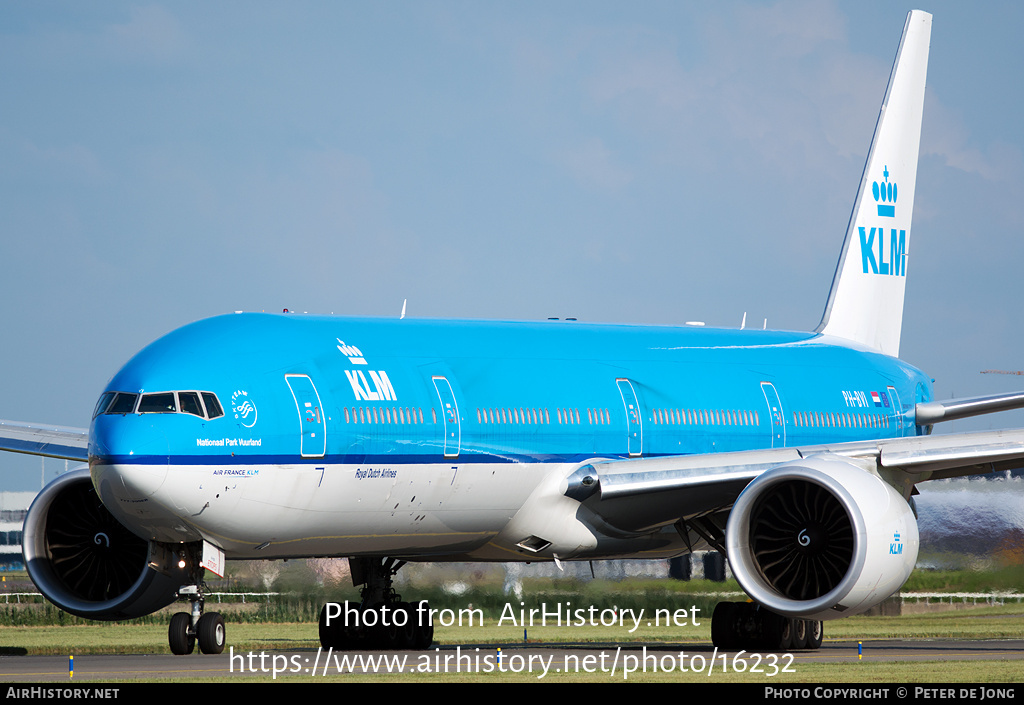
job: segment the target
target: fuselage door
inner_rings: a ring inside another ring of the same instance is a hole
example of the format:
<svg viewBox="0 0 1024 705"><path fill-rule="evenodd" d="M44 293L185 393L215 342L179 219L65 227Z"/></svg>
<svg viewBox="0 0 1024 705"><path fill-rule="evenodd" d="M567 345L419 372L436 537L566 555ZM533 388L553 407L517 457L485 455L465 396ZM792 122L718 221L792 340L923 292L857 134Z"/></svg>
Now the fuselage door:
<svg viewBox="0 0 1024 705"><path fill-rule="evenodd" d="M786 441L785 419L781 402L776 389L772 383L768 382L762 382L761 387L767 403L771 425L772 443L771 447L785 447Z"/></svg>
<svg viewBox="0 0 1024 705"><path fill-rule="evenodd" d="M286 374L285 379L292 393L299 416L301 437L300 444L300 453L302 457L324 457L326 449L326 426L322 404L318 393L310 377L302 374Z"/></svg>
<svg viewBox="0 0 1024 705"><path fill-rule="evenodd" d="M629 456L636 457L642 455L642 419L641 410L635 390L630 380L619 377L616 381L624 405L627 423L627 444Z"/></svg>
<svg viewBox="0 0 1024 705"><path fill-rule="evenodd" d="M444 428L444 457L453 458L459 455L461 443L461 428L457 403L451 386L448 380L442 376L433 376L432 380L439 397Z"/></svg>
<svg viewBox="0 0 1024 705"><path fill-rule="evenodd" d="M903 428L902 405L898 393L894 387L888 385L887 390L891 407L891 412L897 437L903 437Z"/></svg>

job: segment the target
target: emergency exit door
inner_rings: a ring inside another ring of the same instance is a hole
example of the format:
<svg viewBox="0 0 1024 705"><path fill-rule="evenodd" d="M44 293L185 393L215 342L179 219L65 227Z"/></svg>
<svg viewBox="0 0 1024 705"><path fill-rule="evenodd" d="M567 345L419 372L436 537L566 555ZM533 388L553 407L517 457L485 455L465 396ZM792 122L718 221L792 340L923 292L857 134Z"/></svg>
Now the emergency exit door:
<svg viewBox="0 0 1024 705"><path fill-rule="evenodd" d="M324 457L326 449L326 422L320 397L311 378L307 375L290 374L284 376L294 398L300 422L300 457Z"/></svg>

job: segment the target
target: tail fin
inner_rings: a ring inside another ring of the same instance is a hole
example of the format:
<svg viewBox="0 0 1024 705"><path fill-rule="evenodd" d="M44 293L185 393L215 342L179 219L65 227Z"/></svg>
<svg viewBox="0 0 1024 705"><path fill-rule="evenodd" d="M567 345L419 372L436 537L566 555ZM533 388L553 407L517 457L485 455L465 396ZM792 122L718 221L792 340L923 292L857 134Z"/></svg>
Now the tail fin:
<svg viewBox="0 0 1024 705"><path fill-rule="evenodd" d="M854 341L898 357L902 321L907 268L932 17L929 13L915 10L909 13L881 108L826 308L817 332Z"/></svg>

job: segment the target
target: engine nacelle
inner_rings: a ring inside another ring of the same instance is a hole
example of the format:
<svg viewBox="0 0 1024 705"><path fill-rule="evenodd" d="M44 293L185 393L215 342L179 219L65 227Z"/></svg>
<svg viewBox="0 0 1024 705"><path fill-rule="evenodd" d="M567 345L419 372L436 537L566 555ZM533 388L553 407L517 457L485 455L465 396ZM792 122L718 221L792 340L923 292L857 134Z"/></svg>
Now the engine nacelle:
<svg viewBox="0 0 1024 705"><path fill-rule="evenodd" d="M31 578L39 590L52 602L69 613L93 620L121 620L149 614L173 602L180 587L189 583L187 570L177 567L177 557L171 547L142 539L115 520L99 500L94 490L88 468L83 467L62 475L44 488L31 505L24 524L23 547L25 562Z"/></svg>
<svg viewBox="0 0 1024 705"><path fill-rule="evenodd" d="M909 576L918 558L919 536L915 514L901 495L883 480L837 455L818 455L783 465L764 473L748 485L736 501L727 523L726 540L730 566L738 581L754 600L771 610L785 616L817 620L835 619L863 612L896 592Z"/></svg>

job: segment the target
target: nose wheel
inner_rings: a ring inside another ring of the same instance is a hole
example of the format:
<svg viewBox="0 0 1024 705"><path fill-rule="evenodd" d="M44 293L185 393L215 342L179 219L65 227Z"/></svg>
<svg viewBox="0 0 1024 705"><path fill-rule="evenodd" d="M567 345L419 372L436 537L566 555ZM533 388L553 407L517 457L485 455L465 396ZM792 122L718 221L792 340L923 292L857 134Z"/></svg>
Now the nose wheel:
<svg viewBox="0 0 1024 705"><path fill-rule="evenodd" d="M187 655L193 653L197 642L201 653L206 654L219 654L223 652L226 641L225 621L222 615L216 612L203 613L205 599L203 589L205 585L202 579L205 571L197 557L195 547L191 546L180 554L180 567L190 566L189 576L193 583L179 588L178 597L188 597L191 607L190 612L178 612L171 616L168 632L168 641L171 652L176 655Z"/></svg>
<svg viewBox="0 0 1024 705"><path fill-rule="evenodd" d="M218 612L203 613L202 608L203 600L201 591L195 587L196 597L191 596L193 608L192 613L180 612L173 614L169 624L168 639L171 652L176 655L187 655L193 653L197 641L202 654L219 654L223 652L226 641L226 631L224 617Z"/></svg>

